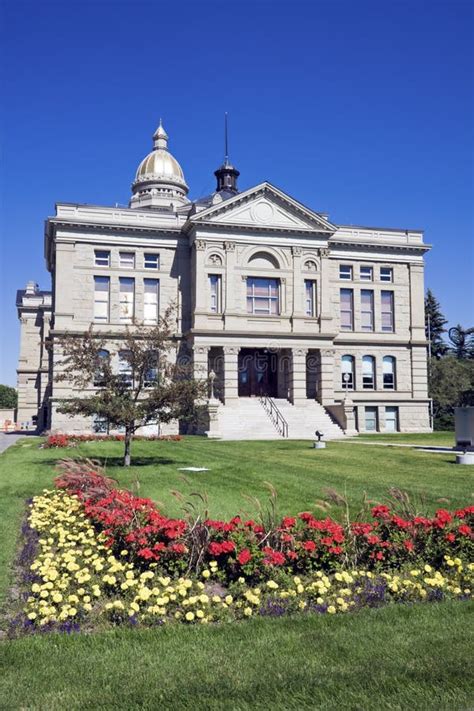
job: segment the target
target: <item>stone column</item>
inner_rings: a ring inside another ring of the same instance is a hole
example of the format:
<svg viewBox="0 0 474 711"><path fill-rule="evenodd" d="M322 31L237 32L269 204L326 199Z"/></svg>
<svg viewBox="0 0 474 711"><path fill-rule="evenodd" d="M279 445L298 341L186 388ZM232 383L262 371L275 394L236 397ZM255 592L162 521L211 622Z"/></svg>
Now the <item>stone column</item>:
<svg viewBox="0 0 474 711"><path fill-rule="evenodd" d="M226 405L234 401L238 398L238 361L239 347L235 346L225 346L224 349L224 401Z"/></svg>
<svg viewBox="0 0 474 711"><path fill-rule="evenodd" d="M354 403L351 398L345 397L343 401L343 405L345 421L345 426L344 431L347 436L352 436L357 434Z"/></svg>
<svg viewBox="0 0 474 711"><path fill-rule="evenodd" d="M335 357L335 349L320 349L320 362L318 386L318 394L322 405L330 404L334 404L334 379Z"/></svg>
<svg viewBox="0 0 474 711"><path fill-rule="evenodd" d="M290 381L291 400L294 405L301 404L307 400L306 393L306 358L308 350L301 348L292 349Z"/></svg>
<svg viewBox="0 0 474 711"><path fill-rule="evenodd" d="M320 320L320 329L322 333L333 330L333 307L331 302L332 294L330 278L330 263L329 258L330 250L326 248L319 249L320 263L320 302L319 306Z"/></svg>
<svg viewBox="0 0 474 711"><path fill-rule="evenodd" d="M239 307L239 300L236 291L241 286L236 281L235 267L237 263L236 246L235 242L229 241L224 241L225 257L225 283L223 286L222 296L223 304L223 313L227 315L235 313Z"/></svg>
<svg viewBox="0 0 474 711"><path fill-rule="evenodd" d="M207 379L208 375L208 357L209 347L207 346L194 345L193 352L193 374L195 379L198 380Z"/></svg>

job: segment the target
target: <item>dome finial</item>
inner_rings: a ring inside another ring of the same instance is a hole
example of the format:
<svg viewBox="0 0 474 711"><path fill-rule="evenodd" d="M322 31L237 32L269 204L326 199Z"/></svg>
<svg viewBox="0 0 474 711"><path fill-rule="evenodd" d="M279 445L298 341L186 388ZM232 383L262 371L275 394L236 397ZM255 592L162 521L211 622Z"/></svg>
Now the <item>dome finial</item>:
<svg viewBox="0 0 474 711"><path fill-rule="evenodd" d="M164 128L163 128L161 116L159 120L159 125L155 132L153 136L154 144L154 150L161 149L167 150L168 136Z"/></svg>

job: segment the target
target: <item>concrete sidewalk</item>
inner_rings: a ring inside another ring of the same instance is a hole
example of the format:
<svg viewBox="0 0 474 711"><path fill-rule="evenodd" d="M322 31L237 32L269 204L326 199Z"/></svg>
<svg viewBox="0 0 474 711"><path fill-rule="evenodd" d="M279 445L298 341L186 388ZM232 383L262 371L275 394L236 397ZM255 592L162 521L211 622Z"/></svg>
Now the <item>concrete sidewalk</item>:
<svg viewBox="0 0 474 711"><path fill-rule="evenodd" d="M15 433L8 433L0 432L0 454L10 447L12 445L21 438L27 435L20 433L19 434Z"/></svg>

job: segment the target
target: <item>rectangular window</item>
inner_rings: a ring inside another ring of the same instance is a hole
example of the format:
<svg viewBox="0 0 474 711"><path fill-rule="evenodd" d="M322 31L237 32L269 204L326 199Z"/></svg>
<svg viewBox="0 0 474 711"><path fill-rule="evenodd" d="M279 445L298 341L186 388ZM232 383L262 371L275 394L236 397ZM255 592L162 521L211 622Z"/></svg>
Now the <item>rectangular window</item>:
<svg viewBox="0 0 474 711"><path fill-rule="evenodd" d="M144 376L144 387L153 387L156 385L159 376L158 371L158 357L156 353L149 352L149 364Z"/></svg>
<svg viewBox="0 0 474 711"><path fill-rule="evenodd" d="M110 251L102 250L94 250L95 262L95 266L110 267Z"/></svg>
<svg viewBox="0 0 474 711"><path fill-rule="evenodd" d="M375 389L375 360L373 356L364 356L362 360L363 389Z"/></svg>
<svg viewBox="0 0 474 711"><path fill-rule="evenodd" d="M381 316L382 332L394 332L394 291L381 291Z"/></svg>
<svg viewBox="0 0 474 711"><path fill-rule="evenodd" d="M373 268L369 266L361 266L360 269L360 280L363 281L373 281Z"/></svg>
<svg viewBox="0 0 474 711"><path fill-rule="evenodd" d="M210 311L214 313L221 313L221 275L209 275L209 281L210 303Z"/></svg>
<svg viewBox="0 0 474 711"><path fill-rule="evenodd" d="M399 430L398 415L398 407L394 406L390 406L385 408L385 430L388 432L396 432Z"/></svg>
<svg viewBox="0 0 474 711"><path fill-rule="evenodd" d="M120 321L123 323L132 323L134 316L135 286L135 282L134 278L120 277L119 279L120 293Z"/></svg>
<svg viewBox="0 0 474 711"><path fill-rule="evenodd" d="M258 278L250 277L247 280L247 312L256 315L278 315L280 311L279 284L279 280L275 279Z"/></svg>
<svg viewBox="0 0 474 711"><path fill-rule="evenodd" d="M387 356L383 358L383 388L392 390L395 389L395 379L396 375L395 371L396 363L395 358L391 356Z"/></svg>
<svg viewBox="0 0 474 711"><path fill-rule="evenodd" d="M100 415L95 415L93 419L92 429L95 434L108 434L109 430L109 425L107 417Z"/></svg>
<svg viewBox="0 0 474 711"><path fill-rule="evenodd" d="M131 269L135 269L135 253L131 252L119 252L119 263L121 268Z"/></svg>
<svg viewBox="0 0 474 711"><path fill-rule="evenodd" d="M377 407L365 407L365 431L377 431L378 427L377 418L378 420L377 413Z"/></svg>
<svg viewBox="0 0 474 711"><path fill-rule="evenodd" d="M353 276L353 270L352 266L348 265L340 265L339 268L339 275L340 279L345 280L352 280Z"/></svg>
<svg viewBox="0 0 474 711"><path fill-rule="evenodd" d="M144 256L144 268L147 269L159 269L159 254L145 253Z"/></svg>
<svg viewBox="0 0 474 711"><path fill-rule="evenodd" d="M361 327L363 331L374 331L374 294L373 290L362 289L361 292Z"/></svg>
<svg viewBox="0 0 474 711"><path fill-rule="evenodd" d="M144 279L144 325L153 325L158 323L159 311L159 280L153 279Z"/></svg>
<svg viewBox="0 0 474 711"><path fill-rule="evenodd" d="M316 317L316 282L313 280L305 280L305 315L312 318Z"/></svg>
<svg viewBox="0 0 474 711"><path fill-rule="evenodd" d="M119 375L122 381L127 388L132 387L133 383L133 371L132 366L130 361L131 353L128 351L119 351L119 364L118 369Z"/></svg>
<svg viewBox="0 0 474 711"><path fill-rule="evenodd" d="M340 289L340 310L341 326L341 330L352 331L353 329L353 289Z"/></svg>
<svg viewBox="0 0 474 711"><path fill-rule="evenodd" d="M94 278L94 321L101 322L108 322L109 320L110 281L110 277L96 276Z"/></svg>
<svg viewBox="0 0 474 711"><path fill-rule="evenodd" d="M385 267L381 267L380 270L380 280L384 282L393 282L393 269L391 268Z"/></svg>

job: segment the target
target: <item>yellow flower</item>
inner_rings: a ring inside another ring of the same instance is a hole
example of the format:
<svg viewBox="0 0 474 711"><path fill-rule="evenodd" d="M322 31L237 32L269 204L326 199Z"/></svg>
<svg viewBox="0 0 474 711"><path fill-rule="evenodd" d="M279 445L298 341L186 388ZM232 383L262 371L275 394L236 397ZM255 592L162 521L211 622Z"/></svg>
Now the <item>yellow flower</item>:
<svg viewBox="0 0 474 711"><path fill-rule="evenodd" d="M248 617L252 616L252 609L249 607L244 608L244 612L243 610L245 616Z"/></svg>
<svg viewBox="0 0 474 711"><path fill-rule="evenodd" d="M335 614L336 612L336 608L332 605L327 608L327 612L330 614Z"/></svg>
<svg viewBox="0 0 474 711"><path fill-rule="evenodd" d="M232 595L227 595L225 598L225 602L227 605L231 605L233 601L233 599Z"/></svg>
<svg viewBox="0 0 474 711"><path fill-rule="evenodd" d="M208 579L211 575L210 571L207 569L202 572L202 577L206 579Z"/></svg>
<svg viewBox="0 0 474 711"><path fill-rule="evenodd" d="M186 613L185 618L189 622L194 620L195 616L193 612L190 611Z"/></svg>
<svg viewBox="0 0 474 711"><path fill-rule="evenodd" d="M278 589L278 584L274 581L271 580L267 582L267 587L271 589Z"/></svg>

